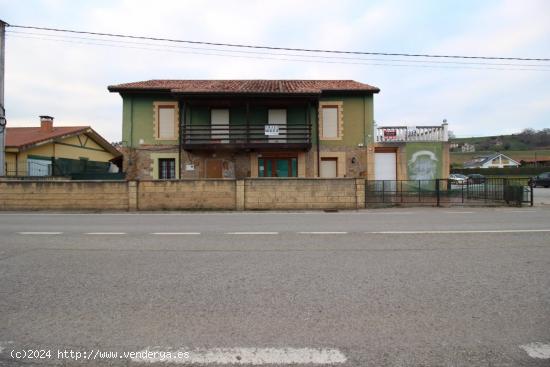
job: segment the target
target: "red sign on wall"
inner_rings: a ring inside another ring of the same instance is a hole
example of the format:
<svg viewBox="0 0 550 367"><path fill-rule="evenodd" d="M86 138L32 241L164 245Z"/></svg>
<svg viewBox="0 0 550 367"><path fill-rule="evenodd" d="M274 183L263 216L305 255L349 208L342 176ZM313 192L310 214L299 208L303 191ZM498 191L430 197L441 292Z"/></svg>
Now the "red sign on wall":
<svg viewBox="0 0 550 367"><path fill-rule="evenodd" d="M383 132L385 141L386 140L391 140L396 138L397 137L397 133L396 129L384 129Z"/></svg>

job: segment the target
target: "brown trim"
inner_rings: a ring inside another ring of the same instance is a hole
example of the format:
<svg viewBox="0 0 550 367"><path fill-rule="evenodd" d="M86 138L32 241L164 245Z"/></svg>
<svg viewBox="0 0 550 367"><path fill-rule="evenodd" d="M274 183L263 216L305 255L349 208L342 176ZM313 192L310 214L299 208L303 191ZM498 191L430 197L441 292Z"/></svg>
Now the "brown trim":
<svg viewBox="0 0 550 367"><path fill-rule="evenodd" d="M295 151L275 152L262 152L261 151L257 152L257 154L262 156L258 158L286 158L290 157L293 158L298 156L299 152Z"/></svg>
<svg viewBox="0 0 550 367"><path fill-rule="evenodd" d="M398 147L375 147L374 150L375 153L397 153L398 151Z"/></svg>

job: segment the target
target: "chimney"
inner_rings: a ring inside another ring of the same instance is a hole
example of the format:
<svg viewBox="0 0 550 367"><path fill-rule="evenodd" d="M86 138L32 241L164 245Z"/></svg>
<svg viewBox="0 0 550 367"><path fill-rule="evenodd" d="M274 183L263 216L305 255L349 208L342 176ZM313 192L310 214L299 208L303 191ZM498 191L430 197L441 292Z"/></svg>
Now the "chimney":
<svg viewBox="0 0 550 367"><path fill-rule="evenodd" d="M40 117L41 129L42 132L52 132L53 130L53 117L44 115L42 115L38 117Z"/></svg>

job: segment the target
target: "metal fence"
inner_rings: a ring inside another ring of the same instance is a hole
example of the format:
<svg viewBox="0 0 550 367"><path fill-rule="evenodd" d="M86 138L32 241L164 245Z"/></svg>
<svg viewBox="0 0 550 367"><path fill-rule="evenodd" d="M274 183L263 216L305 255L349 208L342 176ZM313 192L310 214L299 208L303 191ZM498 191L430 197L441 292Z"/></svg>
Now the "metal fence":
<svg viewBox="0 0 550 367"><path fill-rule="evenodd" d="M365 180L365 199L367 206L380 204L389 205L405 205L409 204L439 206L462 205L481 205L500 204L515 205L519 206L523 204L533 205L533 190L524 179L494 178L485 178L476 180L471 180L460 183L449 179L421 180Z"/></svg>

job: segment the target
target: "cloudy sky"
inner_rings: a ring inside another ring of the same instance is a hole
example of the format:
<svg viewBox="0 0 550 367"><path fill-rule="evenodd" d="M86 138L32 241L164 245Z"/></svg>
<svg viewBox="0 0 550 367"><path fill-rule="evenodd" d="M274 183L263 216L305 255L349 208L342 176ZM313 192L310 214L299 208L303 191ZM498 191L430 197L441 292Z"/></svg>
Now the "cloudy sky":
<svg viewBox="0 0 550 367"><path fill-rule="evenodd" d="M526 66L432 63L419 62L401 57L353 56L341 59L259 53L236 53L222 48L137 41L113 42L97 37L85 39L77 35L48 33L9 27L6 48L6 107L9 126L37 125L39 114L53 115L58 125L91 125L112 142L121 139L121 98L107 91L107 85L149 79L352 79L377 86L382 90L375 98L375 119L379 125L430 125L440 123L445 117L457 136L487 135L511 133L529 127L538 129L550 127L550 62L525 62ZM159 0L79 1L48 0L36 1L0 0L1 18L11 24L119 33L178 39L305 48L411 53L550 58L550 0L460 1L310 1L288 0L266 1L168 1ZM491 63L510 64L510 60Z"/></svg>

